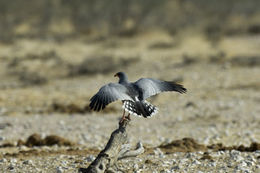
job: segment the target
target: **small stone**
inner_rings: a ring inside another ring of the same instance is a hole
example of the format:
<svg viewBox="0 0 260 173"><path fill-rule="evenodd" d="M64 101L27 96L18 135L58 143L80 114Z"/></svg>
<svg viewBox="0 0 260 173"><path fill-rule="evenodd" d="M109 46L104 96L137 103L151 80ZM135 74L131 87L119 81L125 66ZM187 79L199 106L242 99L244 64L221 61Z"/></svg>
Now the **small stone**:
<svg viewBox="0 0 260 173"><path fill-rule="evenodd" d="M12 165L11 165L7 168L10 170L14 170L14 166Z"/></svg>
<svg viewBox="0 0 260 173"><path fill-rule="evenodd" d="M165 138L163 137L158 137L160 142L164 142L165 140Z"/></svg>
<svg viewBox="0 0 260 173"><path fill-rule="evenodd" d="M63 173L63 169L61 167L57 167L56 170L57 173Z"/></svg>
<svg viewBox="0 0 260 173"><path fill-rule="evenodd" d="M10 162L13 163L17 163L17 159L11 159Z"/></svg>
<svg viewBox="0 0 260 173"><path fill-rule="evenodd" d="M7 162L7 159L3 158L4 159L0 159L0 163L4 163Z"/></svg>
<svg viewBox="0 0 260 173"><path fill-rule="evenodd" d="M144 160L141 158L137 158L136 161L138 162L142 162Z"/></svg>
<svg viewBox="0 0 260 173"><path fill-rule="evenodd" d="M171 171L179 170L180 168L178 165L173 167L172 166Z"/></svg>
<svg viewBox="0 0 260 173"><path fill-rule="evenodd" d="M244 158L242 156L238 155L237 155L235 159L237 162L244 160Z"/></svg>
<svg viewBox="0 0 260 173"><path fill-rule="evenodd" d="M242 161L242 163L241 161L239 165L242 167L246 167L247 165L248 164L244 161Z"/></svg>
<svg viewBox="0 0 260 173"><path fill-rule="evenodd" d="M85 141L81 140L77 143L80 145L84 145L85 143Z"/></svg>
<svg viewBox="0 0 260 173"><path fill-rule="evenodd" d="M167 169L164 170L159 173L171 173L171 171Z"/></svg>
<svg viewBox="0 0 260 173"><path fill-rule="evenodd" d="M22 145L18 147L20 148L18 149L23 150L25 150L29 147Z"/></svg>
<svg viewBox="0 0 260 173"><path fill-rule="evenodd" d="M61 125L65 125L65 122L62 120L60 120L59 123Z"/></svg>
<svg viewBox="0 0 260 173"><path fill-rule="evenodd" d="M201 155L205 153L201 151L198 151L197 154L201 154Z"/></svg>
<svg viewBox="0 0 260 173"><path fill-rule="evenodd" d="M33 163L32 160L26 160L22 163L25 164L32 164Z"/></svg>
<svg viewBox="0 0 260 173"><path fill-rule="evenodd" d="M199 165L202 163L197 160L194 160L192 163L192 164Z"/></svg>
<svg viewBox="0 0 260 173"><path fill-rule="evenodd" d="M236 156L240 154L240 152L236 150L231 150L230 155L232 156Z"/></svg>
<svg viewBox="0 0 260 173"><path fill-rule="evenodd" d="M219 156L225 154L225 152L223 151L218 151L217 154Z"/></svg>
<svg viewBox="0 0 260 173"><path fill-rule="evenodd" d="M245 161L247 165L247 166L251 167L256 164L252 161Z"/></svg>
<svg viewBox="0 0 260 173"><path fill-rule="evenodd" d="M65 166L69 163L65 160L60 162L62 163L61 164L64 166Z"/></svg>
<svg viewBox="0 0 260 173"><path fill-rule="evenodd" d="M226 167L223 166L219 168L219 171L222 172L227 172Z"/></svg>
<svg viewBox="0 0 260 173"><path fill-rule="evenodd" d="M88 161L86 162L91 162L95 160L95 157L92 155L87 156L84 160Z"/></svg>
<svg viewBox="0 0 260 173"><path fill-rule="evenodd" d="M210 166L212 167L216 167L216 162L210 162L209 165Z"/></svg>
<svg viewBox="0 0 260 173"><path fill-rule="evenodd" d="M186 158L190 158L194 156L194 154L192 153L186 153L185 156Z"/></svg>
<svg viewBox="0 0 260 173"><path fill-rule="evenodd" d="M250 161L256 162L255 158L250 155L249 155L245 158Z"/></svg>
<svg viewBox="0 0 260 173"><path fill-rule="evenodd" d="M171 163L173 162L171 162L167 160L163 162L163 164L168 166L173 164Z"/></svg>
<svg viewBox="0 0 260 173"><path fill-rule="evenodd" d="M166 157L163 153L159 148L156 148L154 151L155 155L159 156L161 158L165 158Z"/></svg>
<svg viewBox="0 0 260 173"><path fill-rule="evenodd" d="M35 172L42 172L39 168L35 168Z"/></svg>
<svg viewBox="0 0 260 173"><path fill-rule="evenodd" d="M134 169L136 172L139 168L138 164L134 164Z"/></svg>
<svg viewBox="0 0 260 173"><path fill-rule="evenodd" d="M240 171L244 173L250 173L252 171L249 171L249 170L245 168L241 168Z"/></svg>
<svg viewBox="0 0 260 173"><path fill-rule="evenodd" d="M180 164L183 165L187 163L188 161L189 163L189 160L185 158L181 160L180 159Z"/></svg>

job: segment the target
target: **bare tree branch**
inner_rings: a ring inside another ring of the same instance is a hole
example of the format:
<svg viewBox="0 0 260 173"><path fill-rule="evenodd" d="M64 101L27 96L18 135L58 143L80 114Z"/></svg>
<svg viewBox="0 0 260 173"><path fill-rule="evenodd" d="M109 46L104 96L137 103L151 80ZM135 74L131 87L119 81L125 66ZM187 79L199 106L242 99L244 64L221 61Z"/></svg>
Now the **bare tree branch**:
<svg viewBox="0 0 260 173"><path fill-rule="evenodd" d="M94 161L90 164L88 168L81 168L80 167L79 172L86 173L96 173L113 172L113 170L111 170L111 167L116 166L117 160L136 156L144 152L144 149L141 142L138 143L135 149L135 150L132 151L129 144L126 144L128 140L127 141L127 137L126 128L130 120L126 119L125 120L119 123L119 128L112 132L111 136L107 144L104 149L100 152Z"/></svg>
<svg viewBox="0 0 260 173"><path fill-rule="evenodd" d="M137 144L135 149L133 150L131 150L129 146L125 147L123 147L119 154L118 160L124 159L130 157L134 157L143 153L144 152L144 148L141 142L139 141Z"/></svg>

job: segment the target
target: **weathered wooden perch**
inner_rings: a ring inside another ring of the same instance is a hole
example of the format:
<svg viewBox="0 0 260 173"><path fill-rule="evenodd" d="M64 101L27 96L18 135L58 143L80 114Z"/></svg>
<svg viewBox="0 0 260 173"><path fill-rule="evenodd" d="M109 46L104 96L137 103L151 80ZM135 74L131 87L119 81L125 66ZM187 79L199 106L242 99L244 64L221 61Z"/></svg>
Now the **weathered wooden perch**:
<svg viewBox="0 0 260 173"><path fill-rule="evenodd" d="M124 158L133 157L138 155L144 152L144 149L141 143L139 142L134 150L131 150L129 144L126 144L128 140L127 141L127 137L126 128L130 120L126 119L120 123L119 124L119 128L112 132L111 136L107 144L104 149L100 152L94 161L90 164L88 168L81 168L80 167L79 172L84 173L99 173L110 172L114 172L112 168L114 166L116 166L117 161Z"/></svg>

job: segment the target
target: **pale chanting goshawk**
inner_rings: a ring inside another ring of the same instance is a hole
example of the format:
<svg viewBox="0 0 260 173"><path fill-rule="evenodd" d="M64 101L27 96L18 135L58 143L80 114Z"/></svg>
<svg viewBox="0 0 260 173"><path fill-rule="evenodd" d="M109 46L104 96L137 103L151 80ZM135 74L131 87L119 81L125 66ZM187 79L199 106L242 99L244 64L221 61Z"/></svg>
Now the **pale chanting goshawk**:
<svg viewBox="0 0 260 173"><path fill-rule="evenodd" d="M185 93L186 89L181 85L174 82L168 81L163 81L155 79L149 78L142 78L134 82L129 82L127 76L124 72L119 72L114 75L114 77L119 77L119 83L110 83L103 86L100 89L90 100L90 108L96 111L100 111L100 110L105 108L108 104L117 100L121 100L123 103L123 107L124 111L123 116L121 120L125 119L125 110L129 113L126 118L130 119L130 114L141 116L146 117L144 118L150 117L157 113L158 109L157 107L149 103L146 99L152 96L162 92L171 91L175 91L181 93Z"/></svg>

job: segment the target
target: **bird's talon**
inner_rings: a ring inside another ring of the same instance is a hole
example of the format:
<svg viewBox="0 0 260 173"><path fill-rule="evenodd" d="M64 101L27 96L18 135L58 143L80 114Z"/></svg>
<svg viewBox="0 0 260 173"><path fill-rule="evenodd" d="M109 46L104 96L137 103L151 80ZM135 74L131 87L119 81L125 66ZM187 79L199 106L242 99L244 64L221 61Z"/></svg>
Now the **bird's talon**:
<svg viewBox="0 0 260 173"><path fill-rule="evenodd" d="M131 120L130 115L129 113L128 116L124 117L130 121Z"/></svg>

